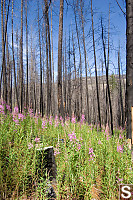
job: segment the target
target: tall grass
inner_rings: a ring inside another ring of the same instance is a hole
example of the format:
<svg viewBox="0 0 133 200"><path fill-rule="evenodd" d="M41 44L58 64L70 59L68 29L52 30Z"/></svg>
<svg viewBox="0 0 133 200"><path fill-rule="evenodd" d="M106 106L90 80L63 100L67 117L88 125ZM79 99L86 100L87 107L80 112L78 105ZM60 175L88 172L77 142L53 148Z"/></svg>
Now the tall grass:
<svg viewBox="0 0 133 200"><path fill-rule="evenodd" d="M10 107L6 106L8 110L6 115L4 111L4 104L0 104L0 184L1 198L6 199L46 199L45 190L47 183L43 177L38 178L36 160L36 148L39 144L43 144L43 147L49 146L53 146L57 167L57 183L53 186L57 195L57 199L82 199L106 199L111 200L118 199L119 195L119 183L131 184L133 180L133 166L131 160L131 154L128 148L125 135L126 133L123 129L118 130L114 130L114 136L111 136L107 126L106 130L103 126L101 132L97 132L96 128L86 123L83 114L81 121L77 122L74 116L71 121L68 117L65 122L65 124L62 118L58 119L57 116L54 120L52 116L50 118L44 117L43 119L38 115L34 116L33 112L30 108L27 114L25 110L22 114L18 113L18 109L16 107L13 113L10 113Z"/></svg>

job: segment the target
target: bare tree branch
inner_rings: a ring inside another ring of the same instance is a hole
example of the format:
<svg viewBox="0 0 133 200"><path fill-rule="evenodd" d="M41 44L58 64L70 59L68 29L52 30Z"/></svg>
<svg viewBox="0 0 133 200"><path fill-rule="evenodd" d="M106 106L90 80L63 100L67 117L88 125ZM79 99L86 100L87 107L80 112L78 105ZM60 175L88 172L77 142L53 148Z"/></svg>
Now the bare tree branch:
<svg viewBox="0 0 133 200"><path fill-rule="evenodd" d="M121 7L118 1L116 0L116 2L120 9L124 15L125 17L126 15L126 14Z"/></svg>

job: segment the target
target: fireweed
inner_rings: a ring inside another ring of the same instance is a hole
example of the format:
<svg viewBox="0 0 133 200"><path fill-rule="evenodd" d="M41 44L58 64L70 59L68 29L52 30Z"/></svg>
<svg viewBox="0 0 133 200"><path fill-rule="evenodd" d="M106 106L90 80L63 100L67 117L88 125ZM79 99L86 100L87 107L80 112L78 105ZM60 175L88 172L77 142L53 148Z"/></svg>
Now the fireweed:
<svg viewBox="0 0 133 200"><path fill-rule="evenodd" d="M0 107L0 155L0 186L1 196L4 198L24 199L24 195L26 195L26 199L34 193L35 197L37 199L40 186L37 174L36 163L36 150L39 145L43 144L43 147L49 146L53 146L57 167L57 184L55 188L57 199L90 199L95 198L93 191L98 191L99 199L118 199L119 194L118 189L120 183L127 184L131 184L133 179L133 167L131 161L131 154L127 146L125 134L125 130L114 130L114 136L111 135L108 126L102 126L101 132L97 132L97 128L92 125L88 125L85 122L85 116L82 114L80 122L76 122L76 118L74 115L70 121L68 115L64 122L63 118L54 117L46 118L46 115L43 119L38 115L34 116L33 111L30 107L28 111L29 112L20 114L17 107L14 108L12 113L7 105L3 101ZM6 116L4 110L4 104L9 111Z"/></svg>

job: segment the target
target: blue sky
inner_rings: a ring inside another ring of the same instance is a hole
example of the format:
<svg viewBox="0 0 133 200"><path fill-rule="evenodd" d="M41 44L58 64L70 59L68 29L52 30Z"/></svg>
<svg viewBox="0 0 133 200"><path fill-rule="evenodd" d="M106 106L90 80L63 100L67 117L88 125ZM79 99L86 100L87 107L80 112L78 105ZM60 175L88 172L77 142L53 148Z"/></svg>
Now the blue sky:
<svg viewBox="0 0 133 200"><path fill-rule="evenodd" d="M109 4L110 6L110 42L113 50L112 51L110 47L110 73L115 72L113 73L117 73L117 69L115 70L112 68L117 68L117 52L120 45L121 57L121 61L123 66L123 70L125 70L126 56L126 20L123 14L118 6L116 2L116 0L93 0L94 23L95 33L96 44L97 54L97 64L101 66L100 59L103 58L103 53L99 50L101 47L101 42L97 42L98 38L100 37L101 33L100 28L101 26L100 21L102 16L103 20L103 23L106 28L108 28L109 8ZM85 31L86 37L89 32L91 28L91 24L90 1L85 1L85 8L86 8L85 12L85 16L88 20L85 27ZM89 52L90 47L92 44L92 39L90 36L91 40L86 38L86 48L88 48L88 52L87 54L89 59L90 65L94 63L93 58L93 53ZM66 16L64 18L67 27L72 22L74 27L75 26L73 18L74 18L73 13L70 9ZM124 11L125 11L125 5L123 1L124 0L120 0L118 1Z"/></svg>
<svg viewBox="0 0 133 200"><path fill-rule="evenodd" d="M101 65L101 60L103 57L103 55L100 36L101 36L100 21L102 15L104 25L107 30L108 26L109 6L110 3L110 11L111 9L110 18L110 41L112 49L110 49L110 74L112 71L116 74L118 69L114 70L114 65L117 69L117 52L120 44L121 54L121 61L124 69L125 69L126 57L126 20L116 2L116 0L93 0L94 22L95 33L96 47L97 57L97 61L98 69ZM86 45L88 60L89 58L90 67L94 67L94 62L92 48L91 22L90 4L90 0L85 0L84 10L85 24L85 29ZM32 28L33 42L33 46L38 50L38 36L37 31L38 33L37 18L37 0L30 0L28 6L28 19L29 39L31 36L31 26ZM74 16L73 11L71 6L67 7L66 0L64 1L64 37L66 35L68 42L69 26L72 34L72 28L74 33L76 53L77 52L76 56L77 66L79 59L78 51L76 35L75 28ZM58 39L59 17L59 0L53 0L52 6L53 10L53 36L54 50L54 54L55 74L57 74L57 62L58 50L57 52L58 46ZM14 33L18 28L18 32L20 35L20 22L21 0L14 0ZM8 33L9 43L11 43L11 12L10 16L8 28ZM42 17L42 4L43 0L39 0L40 13L40 20ZM125 12L124 0L118 0L119 3ZM24 29L24 44L25 42L25 27ZM25 56L25 44L24 46L24 58ZM71 0L67 0L70 3L74 2ZM80 41L82 47L82 37ZM30 48L30 40L29 42L29 50ZM81 58L84 59L84 56ZM94 71L92 68L92 72Z"/></svg>

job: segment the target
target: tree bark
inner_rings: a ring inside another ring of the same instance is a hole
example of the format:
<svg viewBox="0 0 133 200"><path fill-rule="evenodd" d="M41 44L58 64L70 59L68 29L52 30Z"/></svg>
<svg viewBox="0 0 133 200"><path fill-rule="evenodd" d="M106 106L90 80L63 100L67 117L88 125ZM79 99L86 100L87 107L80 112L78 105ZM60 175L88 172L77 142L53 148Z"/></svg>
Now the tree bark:
<svg viewBox="0 0 133 200"><path fill-rule="evenodd" d="M111 125L111 130L113 136L113 118L112 105L110 93L110 90L108 78L109 63L109 33L110 19L110 5L109 7L109 17L108 32L108 57L106 71L107 83L108 93L109 101L110 111Z"/></svg>
<svg viewBox="0 0 133 200"><path fill-rule="evenodd" d="M122 118L121 120L122 124L121 122L122 128L124 128L124 115L123 102L122 92L121 79L120 66L120 50L118 53L118 63L119 77L119 92L120 98L121 112L122 117L121 115Z"/></svg>
<svg viewBox="0 0 133 200"><path fill-rule="evenodd" d="M112 108L111 99L110 92L109 81L108 76L109 62L109 29L108 32L108 61L106 58L106 51L104 39L103 32L103 28L102 21L101 19L102 33L102 40L103 46L104 56L104 60L106 72L106 84L107 82L106 91L106 116L105 125L107 122L107 113L108 101L108 97L109 99L110 112L111 122L111 126L112 136L113 134L113 119Z"/></svg>
<svg viewBox="0 0 133 200"><path fill-rule="evenodd" d="M58 110L59 116L62 115L63 117L63 108L62 93L62 46L63 30L63 12L64 0L60 0L60 7L59 22L59 29L58 44Z"/></svg>
<svg viewBox="0 0 133 200"><path fill-rule="evenodd" d="M91 1L91 12L92 22L92 26L93 40L93 45L94 55L95 69L95 73L96 83L97 97L98 112L99 122L100 128L101 130L101 119L100 108L99 93L98 85L97 70L96 56L95 47L95 43L94 34L93 19L93 15L92 4L92 0Z"/></svg>
<svg viewBox="0 0 133 200"><path fill-rule="evenodd" d="M29 103L28 94L28 80L29 82L28 77L28 62L29 64L28 59L28 31L27 16L27 0L25 2L26 16L26 110L28 110Z"/></svg>
<svg viewBox="0 0 133 200"><path fill-rule="evenodd" d="M133 107L133 1L131 0L126 0L126 35L127 39L126 48L126 107L127 125L127 138L131 139L132 135L131 118L131 107ZM133 138L132 139L133 141Z"/></svg>
<svg viewBox="0 0 133 200"><path fill-rule="evenodd" d="M52 67L53 75L52 80L53 78L52 92L52 98L53 96L52 101L53 103L52 108L52 115L55 116L55 93L54 80L54 63L53 50L53 39L52 26L52 6L51 8L51 42L52 56Z"/></svg>
<svg viewBox="0 0 133 200"><path fill-rule="evenodd" d="M75 7L78 6L74 4L74 0L73 2L74 15L75 19L76 31L77 34L78 44L80 59L80 65L79 63L80 72L80 112L82 115L82 61L81 50L80 43L79 34L77 22L76 10Z"/></svg>
<svg viewBox="0 0 133 200"><path fill-rule="evenodd" d="M41 45L40 31L39 16L39 0L38 3L38 27L39 41L39 45L40 59L40 113L42 114L42 118L44 113L43 112L43 100L42 85L42 60Z"/></svg>
<svg viewBox="0 0 133 200"><path fill-rule="evenodd" d="M23 108L23 0L21 0L21 31L20 46L20 100L21 112L22 114Z"/></svg>
<svg viewBox="0 0 133 200"><path fill-rule="evenodd" d="M15 90L14 92L16 92L17 105L20 113L20 108L18 94L17 86L16 79L16 74L15 63L14 50L14 43L13 30L13 0L12 1L12 48L13 62L14 76ZM12 77L12 74L11 75Z"/></svg>
<svg viewBox="0 0 133 200"><path fill-rule="evenodd" d="M6 101L7 100L6 97L6 70L5 55L5 48L4 33L4 18L3 7L4 5L3 0L1 0L1 27L2 41L2 65L3 79L3 100Z"/></svg>
<svg viewBox="0 0 133 200"><path fill-rule="evenodd" d="M68 53L69 61L68 76L69 77L68 80L68 89L69 103L69 115L70 119L72 115L71 108L71 101L72 97L71 92L71 67L70 58L71 60L70 54L71 56L70 47L70 28L69 31L69 49Z"/></svg>
<svg viewBox="0 0 133 200"><path fill-rule="evenodd" d="M87 120L89 123L89 99L88 88L88 84L87 69L87 60L86 49L85 40L85 36L84 31L85 33L84 28L84 22L83 15L82 4L82 0L80 0L81 13L82 27L83 40L84 50L85 64L86 79L86 92L87 106Z"/></svg>

